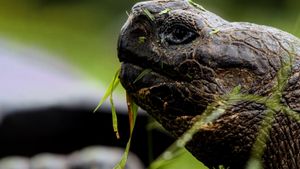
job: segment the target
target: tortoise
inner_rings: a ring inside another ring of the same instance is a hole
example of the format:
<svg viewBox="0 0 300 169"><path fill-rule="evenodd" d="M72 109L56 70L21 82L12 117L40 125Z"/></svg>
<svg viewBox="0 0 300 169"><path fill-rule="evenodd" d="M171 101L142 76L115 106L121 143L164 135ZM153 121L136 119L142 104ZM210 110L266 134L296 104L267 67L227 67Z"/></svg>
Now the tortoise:
<svg viewBox="0 0 300 169"><path fill-rule="evenodd" d="M278 98L278 104L285 106L296 114L300 113L300 41L297 37L276 28L244 22L230 22L225 20L213 13L190 1L184 0L155 0L153 1L140 2L134 5L127 21L121 29L118 44L118 57L121 64L120 81L131 98L152 116L167 130L175 137L179 137L193 125L198 117L204 112L207 107L221 97L229 93L239 85L241 93L268 98ZM186 145L187 149L199 160L210 168L216 168L220 165L234 169L246 168L253 146L257 139L263 119L267 116L268 108L265 104L249 100L241 100L226 108L225 112L217 119L201 127ZM280 109L274 107L270 132L264 146L264 150L261 161L265 169L290 168L300 168L300 125L296 119L290 117ZM285 64L289 63L288 72L285 83L280 94L273 89L280 85L280 73ZM151 69L151 71L138 80L139 75L146 69Z"/></svg>

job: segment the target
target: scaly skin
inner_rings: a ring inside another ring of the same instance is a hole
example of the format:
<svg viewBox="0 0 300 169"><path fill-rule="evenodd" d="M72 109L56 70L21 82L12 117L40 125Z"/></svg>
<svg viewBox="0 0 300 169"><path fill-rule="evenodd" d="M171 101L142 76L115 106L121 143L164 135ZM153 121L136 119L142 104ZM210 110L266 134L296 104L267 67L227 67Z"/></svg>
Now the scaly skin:
<svg viewBox="0 0 300 169"><path fill-rule="evenodd" d="M144 109L168 130L173 136L178 137L191 127L195 120L196 116L202 114L208 105L221 96L228 93L235 87L240 85L242 93L270 97L275 93L271 91L278 81L277 74L281 67L292 59L291 72L281 100L281 104L287 106L296 112L300 114L300 40L287 33L274 28L249 23L235 22L229 22L210 12L182 0L156 0L136 4L133 8L128 20L121 30L118 47L118 54L122 67L120 75L120 80L125 89L138 105ZM248 160L262 120L266 114L266 106L258 103L247 101L240 101L233 106L227 109L225 114L211 124L201 129L185 147L198 159L211 168L221 165L235 169L244 168ZM264 167L268 169L295 168L300 168L300 125L279 110L276 114L262 159ZM136 79L143 70L151 68L152 72L147 74L141 79L134 83Z"/></svg>

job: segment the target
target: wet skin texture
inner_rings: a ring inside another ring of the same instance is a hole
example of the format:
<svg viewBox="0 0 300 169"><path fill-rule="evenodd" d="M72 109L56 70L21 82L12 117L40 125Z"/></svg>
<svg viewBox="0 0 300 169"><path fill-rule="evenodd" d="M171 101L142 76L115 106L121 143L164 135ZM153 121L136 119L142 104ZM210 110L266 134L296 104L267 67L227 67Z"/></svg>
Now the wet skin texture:
<svg viewBox="0 0 300 169"><path fill-rule="evenodd" d="M167 1L159 0L138 3L134 6L128 19L121 31L118 46L118 56L122 66L120 76L121 83L129 94L139 106L143 108L168 130L174 137L178 137L192 125L197 115L201 115L208 105L220 96L230 92L235 87L240 85L243 93L264 96L272 96L272 87L278 82L277 74L282 65L292 57L294 61L288 82L285 88L281 102L298 113L300 113L300 44L299 39L287 33L274 28L243 22L229 22L206 10L195 7L186 1L174 0ZM252 146L255 141L260 124L266 113L266 106L252 102L241 101L227 109L225 114L211 124L201 129L186 146L192 154L210 168L222 165L235 169L244 168L249 158ZM300 168L300 124L279 111L276 115L263 157L264 168ZM144 69L153 69L137 82L133 83ZM147 15L145 11L149 11L151 15Z"/></svg>

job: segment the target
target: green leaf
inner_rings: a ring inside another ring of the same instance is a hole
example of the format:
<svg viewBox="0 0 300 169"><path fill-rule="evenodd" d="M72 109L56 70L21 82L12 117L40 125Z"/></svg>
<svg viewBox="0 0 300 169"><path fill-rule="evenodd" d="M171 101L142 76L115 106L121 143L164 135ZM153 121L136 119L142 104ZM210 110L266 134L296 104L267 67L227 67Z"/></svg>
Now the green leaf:
<svg viewBox="0 0 300 169"><path fill-rule="evenodd" d="M130 14L127 10L126 12L126 13L129 18Z"/></svg>
<svg viewBox="0 0 300 169"><path fill-rule="evenodd" d="M151 69L146 69L142 71L138 77L134 80L133 84L140 80L141 79L147 74L148 74L153 70Z"/></svg>
<svg viewBox="0 0 300 169"><path fill-rule="evenodd" d="M163 153L159 158L152 163L150 164L149 169L156 169L163 168L168 165L175 162L177 160L184 155L185 151L185 149L176 147L175 148L173 144L168 150Z"/></svg>
<svg viewBox="0 0 300 169"><path fill-rule="evenodd" d="M132 109L134 120L133 118L134 122L135 123L137 115L138 109L139 107L136 103L132 102L132 108L130 109ZM132 129L133 131L133 128Z"/></svg>
<svg viewBox="0 0 300 169"><path fill-rule="evenodd" d="M133 101L127 92L127 102L129 118L130 128L130 136L128 142L127 142L124 154L122 156L121 160L115 165L114 169L123 169L125 168L128 157L129 152L132 138L133 130L134 128L137 115L138 107Z"/></svg>
<svg viewBox="0 0 300 169"><path fill-rule="evenodd" d="M118 139L120 138L118 130L117 114L115 108L115 106L113 100L113 92L119 84L120 81L118 77L120 72L120 68L116 73L112 81L106 91L96 108L94 109L94 113L99 109L106 99L110 96L110 100L112 113L112 117L113 129L116 134L116 136Z"/></svg>
<svg viewBox="0 0 300 169"><path fill-rule="evenodd" d="M93 112L95 113L102 105L106 99L110 96L111 96L111 95L115 89L119 84L120 81L119 80L118 76L120 72L120 69L118 69L112 81L109 85L105 92L105 93L102 98L99 102L97 106L94 110Z"/></svg>
<svg viewBox="0 0 300 169"><path fill-rule="evenodd" d="M166 8L166 9L160 12L159 15L161 15L169 13L171 10L170 8Z"/></svg>
<svg viewBox="0 0 300 169"><path fill-rule="evenodd" d="M138 37L138 43L141 44L145 43L146 37L142 36L140 37Z"/></svg>
<svg viewBox="0 0 300 169"><path fill-rule="evenodd" d="M251 158L247 163L246 169L263 169L262 165L260 160L253 158Z"/></svg>
<svg viewBox="0 0 300 169"><path fill-rule="evenodd" d="M112 117L113 129L116 135L117 139L121 138L120 137L118 129L118 123L117 114L115 109L115 105L114 105L112 93L111 92L110 101L111 105Z"/></svg>
<svg viewBox="0 0 300 169"><path fill-rule="evenodd" d="M156 20L155 19L154 15L150 13L151 12L147 9L143 9L144 14L152 21Z"/></svg>
<svg viewBox="0 0 300 169"><path fill-rule="evenodd" d="M123 155L122 156L121 161L120 159L119 163L116 164L113 169L123 169L125 168L128 157L129 152L131 143L132 136L131 135L126 145L125 151Z"/></svg>

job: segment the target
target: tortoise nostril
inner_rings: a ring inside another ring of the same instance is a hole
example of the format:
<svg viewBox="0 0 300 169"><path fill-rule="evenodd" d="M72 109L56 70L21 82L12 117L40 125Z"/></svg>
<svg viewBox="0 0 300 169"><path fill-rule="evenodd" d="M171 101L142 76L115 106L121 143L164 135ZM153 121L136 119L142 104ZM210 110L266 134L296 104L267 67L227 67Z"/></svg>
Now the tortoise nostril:
<svg viewBox="0 0 300 169"><path fill-rule="evenodd" d="M142 27L138 27L134 29L131 31L131 35L134 37L138 37L136 38L141 37L146 37L148 34L148 32L144 27L140 26Z"/></svg>
<svg viewBox="0 0 300 169"><path fill-rule="evenodd" d="M131 27L129 31L130 32L130 36L134 38L145 37L149 36L150 34L151 27L150 23L149 23L147 18L144 16L139 16L134 19L133 20L132 25L131 23Z"/></svg>

